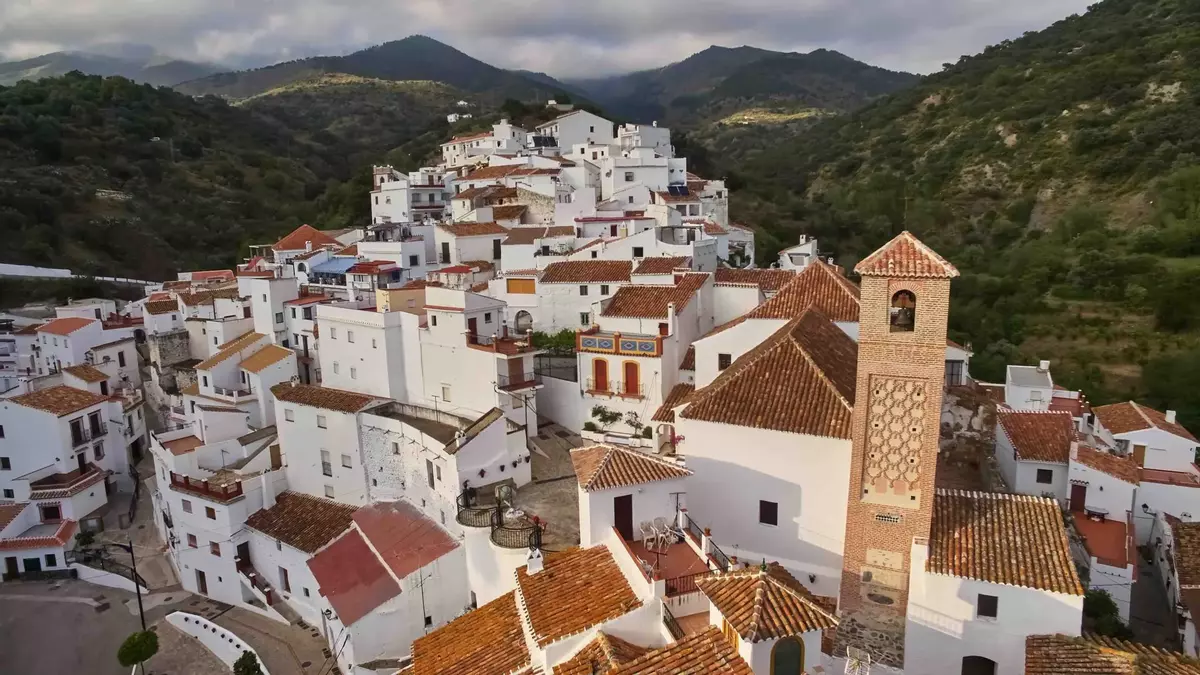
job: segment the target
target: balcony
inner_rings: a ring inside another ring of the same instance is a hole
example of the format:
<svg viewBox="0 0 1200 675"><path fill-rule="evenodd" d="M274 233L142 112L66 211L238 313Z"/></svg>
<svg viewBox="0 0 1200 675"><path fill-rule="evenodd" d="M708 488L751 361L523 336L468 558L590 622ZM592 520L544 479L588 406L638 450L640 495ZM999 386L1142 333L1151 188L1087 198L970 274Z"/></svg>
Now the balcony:
<svg viewBox="0 0 1200 675"><path fill-rule="evenodd" d="M487 336L467 333L467 343L469 347L493 352L509 356L535 352L531 339L527 337L511 337L507 335L507 328L503 335L493 335Z"/></svg>
<svg viewBox="0 0 1200 675"><path fill-rule="evenodd" d="M513 376L497 375L497 385L500 390L507 392L513 392L541 388L543 385L542 376L538 373L531 372Z"/></svg>
<svg viewBox="0 0 1200 675"><path fill-rule="evenodd" d="M589 331L578 333L576 339L576 350L582 352L649 357L660 357L662 353L662 336L624 335L618 332L607 333L594 329Z"/></svg>
<svg viewBox="0 0 1200 675"><path fill-rule="evenodd" d="M248 387L244 389L233 389L214 386L213 389L215 395L230 398L236 400L240 398L248 397L254 392Z"/></svg>
<svg viewBox="0 0 1200 675"><path fill-rule="evenodd" d="M243 497L243 490L241 480L227 485L221 485L171 472L170 477L170 485L172 489L191 494L217 502L227 503Z"/></svg>
<svg viewBox="0 0 1200 675"><path fill-rule="evenodd" d="M72 441L72 447L77 448L81 446L86 445L96 439L107 435L107 425L103 421L96 424L92 424L87 427L72 427L71 433Z"/></svg>
<svg viewBox="0 0 1200 675"><path fill-rule="evenodd" d="M94 464L89 464L86 471L75 470L67 473L55 473L30 482L30 499L39 499L60 498L74 495L103 480L106 472L100 469Z"/></svg>
<svg viewBox="0 0 1200 675"><path fill-rule="evenodd" d="M593 378L587 378L585 390L588 394L640 399L645 398L645 383L640 383L613 381L599 381Z"/></svg>
<svg viewBox="0 0 1200 675"><path fill-rule="evenodd" d="M239 556L235 556L235 566L239 576L249 584L261 597L260 599L268 605L274 605L276 598L272 588L254 568L250 561Z"/></svg>

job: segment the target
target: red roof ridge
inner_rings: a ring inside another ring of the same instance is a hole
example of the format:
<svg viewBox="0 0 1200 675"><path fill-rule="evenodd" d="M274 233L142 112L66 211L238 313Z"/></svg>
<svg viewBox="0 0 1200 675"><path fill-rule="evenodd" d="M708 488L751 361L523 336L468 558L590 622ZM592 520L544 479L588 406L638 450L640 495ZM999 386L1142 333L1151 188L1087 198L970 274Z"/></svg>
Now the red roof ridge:
<svg viewBox="0 0 1200 675"><path fill-rule="evenodd" d="M935 278L958 278L959 273L955 266L927 246L908 230L905 230L862 260L853 269L862 276L922 277Z"/></svg>

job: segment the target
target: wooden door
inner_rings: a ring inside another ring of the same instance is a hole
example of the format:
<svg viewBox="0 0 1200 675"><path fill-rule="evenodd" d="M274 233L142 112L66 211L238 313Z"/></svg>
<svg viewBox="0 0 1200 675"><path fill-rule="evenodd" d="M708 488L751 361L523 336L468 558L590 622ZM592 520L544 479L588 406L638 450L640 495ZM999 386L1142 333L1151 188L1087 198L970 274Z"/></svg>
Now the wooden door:
<svg viewBox="0 0 1200 675"><path fill-rule="evenodd" d="M610 236L615 237L617 236L617 230L618 226L617 224L614 224L610 225Z"/></svg>
<svg viewBox="0 0 1200 675"><path fill-rule="evenodd" d="M525 381L525 376L523 363L523 359L517 358L508 360L508 376L510 385L516 384Z"/></svg>
<svg viewBox="0 0 1200 675"><path fill-rule="evenodd" d="M1070 510L1074 512L1083 512L1085 508L1087 485L1072 484L1070 494Z"/></svg>
<svg viewBox="0 0 1200 675"><path fill-rule="evenodd" d="M477 337L478 336L477 329L477 318L469 318L467 323L468 327L468 337L469 341Z"/></svg>
<svg viewBox="0 0 1200 675"><path fill-rule="evenodd" d="M1133 458L1137 466L1141 467L1145 467L1145 461L1146 445L1133 445Z"/></svg>
<svg viewBox="0 0 1200 675"><path fill-rule="evenodd" d="M603 359L597 359L593 361L593 387L595 391L608 391L608 381L607 362Z"/></svg>
<svg viewBox="0 0 1200 675"><path fill-rule="evenodd" d="M638 395L640 390L639 371L638 363L630 362L623 363L624 389L624 393L631 395Z"/></svg>
<svg viewBox="0 0 1200 675"><path fill-rule="evenodd" d="M632 495L623 495L614 498L613 502L614 506L614 524L619 534L627 541L634 541L633 523Z"/></svg>
<svg viewBox="0 0 1200 675"><path fill-rule="evenodd" d="M16 578L16 577L20 572L18 563L18 559L14 556L9 556L5 558L5 573L6 577Z"/></svg>
<svg viewBox="0 0 1200 675"><path fill-rule="evenodd" d="M200 594L207 595L208 591L205 572L201 570L196 570L197 589Z"/></svg>

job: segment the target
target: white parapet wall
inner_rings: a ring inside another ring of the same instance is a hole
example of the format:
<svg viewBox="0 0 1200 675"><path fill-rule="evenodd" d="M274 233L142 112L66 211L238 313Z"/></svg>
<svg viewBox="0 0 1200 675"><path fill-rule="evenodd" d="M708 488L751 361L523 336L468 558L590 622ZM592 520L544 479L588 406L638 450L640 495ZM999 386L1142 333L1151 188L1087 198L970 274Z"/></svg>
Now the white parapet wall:
<svg viewBox="0 0 1200 675"><path fill-rule="evenodd" d="M79 580L94 584L133 592L137 590L135 582L125 577L115 574L76 563L72 563L69 567L77 572ZM140 592L149 593L146 587L142 587Z"/></svg>
<svg viewBox="0 0 1200 675"><path fill-rule="evenodd" d="M237 636L228 630L202 617L193 614L176 611L165 617L172 626L197 639L211 652L226 665L232 669L235 662L246 651L254 653L259 662L263 675L270 675L266 667L253 649Z"/></svg>

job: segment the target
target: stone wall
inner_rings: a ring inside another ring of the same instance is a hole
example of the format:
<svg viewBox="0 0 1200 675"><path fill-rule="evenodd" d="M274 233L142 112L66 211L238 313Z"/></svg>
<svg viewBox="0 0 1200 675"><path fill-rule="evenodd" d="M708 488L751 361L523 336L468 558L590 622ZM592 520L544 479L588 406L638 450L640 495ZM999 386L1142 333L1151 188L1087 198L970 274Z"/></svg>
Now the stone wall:
<svg viewBox="0 0 1200 675"><path fill-rule="evenodd" d="M183 329L152 335L148 337L149 351L149 361L163 368L183 362L191 358L188 332Z"/></svg>
<svg viewBox="0 0 1200 675"><path fill-rule="evenodd" d="M527 205L526 220L532 223L544 225L553 225L555 215L555 197L545 195L518 187L518 202Z"/></svg>

